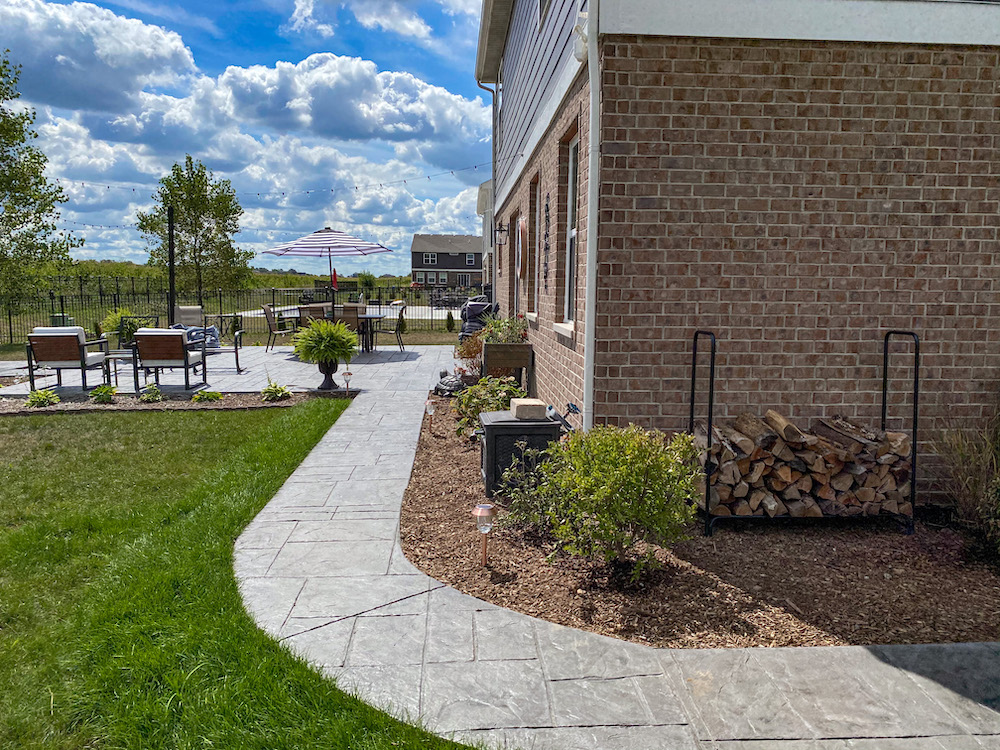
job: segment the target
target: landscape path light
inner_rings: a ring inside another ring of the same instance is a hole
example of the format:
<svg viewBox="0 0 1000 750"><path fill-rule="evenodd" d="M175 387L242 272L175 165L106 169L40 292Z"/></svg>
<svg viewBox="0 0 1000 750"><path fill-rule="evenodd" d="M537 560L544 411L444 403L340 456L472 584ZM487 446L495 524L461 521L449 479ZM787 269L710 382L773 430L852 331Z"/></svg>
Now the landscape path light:
<svg viewBox="0 0 1000 750"><path fill-rule="evenodd" d="M492 504L484 503L486 504L479 504L471 511L476 520L477 529L480 531L482 538L482 566L487 566L487 538L493 526L495 514L495 510Z"/></svg>
<svg viewBox="0 0 1000 750"><path fill-rule="evenodd" d="M429 430L433 432L433 417L435 413L435 405L433 400L427 399L425 402L425 412L429 419Z"/></svg>

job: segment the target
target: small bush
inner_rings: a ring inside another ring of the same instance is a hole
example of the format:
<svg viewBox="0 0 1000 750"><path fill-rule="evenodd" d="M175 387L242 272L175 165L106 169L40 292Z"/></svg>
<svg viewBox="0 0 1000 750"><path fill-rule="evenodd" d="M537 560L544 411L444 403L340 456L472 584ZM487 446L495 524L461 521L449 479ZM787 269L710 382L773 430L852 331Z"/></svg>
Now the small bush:
<svg viewBox="0 0 1000 750"><path fill-rule="evenodd" d="M528 395L513 377L498 378L484 377L476 384L460 392L452 406L459 416L459 423L455 433L459 435L479 427L479 416L481 412L509 410L511 398L523 398Z"/></svg>
<svg viewBox="0 0 1000 750"><path fill-rule="evenodd" d="M375 289L376 285L376 277L370 272L362 271L357 274L356 278L358 285L361 289L366 291Z"/></svg>
<svg viewBox="0 0 1000 750"><path fill-rule="evenodd" d="M33 390L28 395L26 403L28 407L35 408L42 408L56 404L61 401L60 397L53 391L49 389Z"/></svg>
<svg viewBox="0 0 1000 750"><path fill-rule="evenodd" d="M223 396L220 392L210 391L198 391L193 395L191 400L195 403L218 402L223 400Z"/></svg>
<svg viewBox="0 0 1000 750"><path fill-rule="evenodd" d="M564 442L551 444L545 453L528 450L522 463L504 473L511 502L508 523L552 536L562 551L574 555L604 560L618 579L625 573L632 583L658 564L650 545L667 546L684 538L684 530L693 518L701 470L696 461L697 451L691 435L677 435L668 441L662 433L631 426L624 428L605 426L571 434Z"/></svg>
<svg viewBox="0 0 1000 750"><path fill-rule="evenodd" d="M99 329L98 333L113 334L118 334L123 317L129 318L136 315L130 308L122 307L109 311L105 318L99 324ZM126 328L121 331L123 340L131 340L135 332L140 326L139 321L131 320L133 321L126 321Z"/></svg>
<svg viewBox="0 0 1000 750"><path fill-rule="evenodd" d="M157 403L163 401L163 396L161 391L157 385L151 384L144 389L138 399L142 403Z"/></svg>
<svg viewBox="0 0 1000 750"><path fill-rule="evenodd" d="M292 394L290 388L280 385L269 379L267 385L261 392L261 398L263 402L270 403L290 399Z"/></svg>
<svg viewBox="0 0 1000 750"><path fill-rule="evenodd" d="M469 336L462 340L455 349L454 357L463 363L456 369L461 374L473 374L478 375L482 368L482 362L483 342L480 336L481 331Z"/></svg>
<svg viewBox="0 0 1000 750"><path fill-rule="evenodd" d="M109 404L114 403L114 398L117 392L117 388L110 385L104 384L94 388L89 394L89 398L96 404Z"/></svg>
<svg viewBox="0 0 1000 750"><path fill-rule="evenodd" d="M445 327L448 333L454 332L455 328L455 319L453 314L450 309L447 314Z"/></svg>
<svg viewBox="0 0 1000 750"><path fill-rule="evenodd" d="M398 317L399 325L399 330L401 334L405 334L407 331L407 323L404 314L404 310L400 310Z"/></svg>

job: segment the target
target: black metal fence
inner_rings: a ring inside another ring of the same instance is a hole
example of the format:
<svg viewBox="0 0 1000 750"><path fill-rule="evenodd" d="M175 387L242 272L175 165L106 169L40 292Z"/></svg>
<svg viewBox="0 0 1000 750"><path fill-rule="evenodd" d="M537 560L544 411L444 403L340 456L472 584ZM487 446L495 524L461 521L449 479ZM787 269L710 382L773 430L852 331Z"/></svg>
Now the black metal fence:
<svg viewBox="0 0 1000 750"><path fill-rule="evenodd" d="M101 321L113 310L125 308L135 315L158 315L162 326L167 324L168 293L153 280L148 286L143 279L136 279L135 288L130 284L107 288L103 284L94 293L74 294L50 294L15 306L0 301L0 342L7 344L22 344L35 326L79 325L91 332L97 331ZM177 294L176 305L202 305L205 315L241 315L243 329L249 334L265 334L268 328L260 306L266 303L281 311L312 302L358 302L360 290L343 288L338 291L310 287L291 289L215 290L203 292L201 299L195 294ZM483 293L476 287L436 287L415 289L407 287L378 287L371 290L363 290L366 304L374 308L387 307L394 301L401 300L407 304L405 316L408 331L444 330L450 310L459 326L458 309L467 297Z"/></svg>

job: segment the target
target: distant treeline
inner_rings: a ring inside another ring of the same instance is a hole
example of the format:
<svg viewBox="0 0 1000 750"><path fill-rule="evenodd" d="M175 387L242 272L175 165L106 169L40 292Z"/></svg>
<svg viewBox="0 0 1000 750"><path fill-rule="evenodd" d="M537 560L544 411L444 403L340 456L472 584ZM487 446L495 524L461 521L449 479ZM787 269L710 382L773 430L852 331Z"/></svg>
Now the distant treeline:
<svg viewBox="0 0 1000 750"><path fill-rule="evenodd" d="M135 279L134 287L145 288L148 283L154 289L166 284L166 271L160 267L137 264L125 261L95 260L77 260L71 263L53 267L49 273L56 291L67 293L78 292L82 282L87 291L100 280L109 290L115 286L132 288ZM327 275L304 274L291 271L286 272L254 269L250 287L260 289L313 287L315 283L327 280ZM377 286L405 286L409 284L409 276L376 279Z"/></svg>

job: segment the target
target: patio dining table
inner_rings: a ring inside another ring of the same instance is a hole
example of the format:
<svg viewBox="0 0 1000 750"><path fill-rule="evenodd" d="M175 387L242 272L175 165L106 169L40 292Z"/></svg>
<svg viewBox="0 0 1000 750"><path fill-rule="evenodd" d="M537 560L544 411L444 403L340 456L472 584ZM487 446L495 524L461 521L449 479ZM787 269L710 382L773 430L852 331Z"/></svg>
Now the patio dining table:
<svg viewBox="0 0 1000 750"><path fill-rule="evenodd" d="M374 331L375 323L380 320L384 319L387 315L380 313L362 313L358 315L359 327L359 338L360 338L363 352L370 352L374 350L374 342L375 336Z"/></svg>

